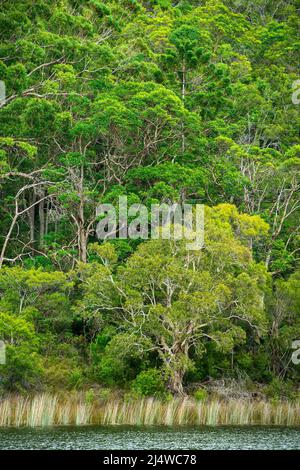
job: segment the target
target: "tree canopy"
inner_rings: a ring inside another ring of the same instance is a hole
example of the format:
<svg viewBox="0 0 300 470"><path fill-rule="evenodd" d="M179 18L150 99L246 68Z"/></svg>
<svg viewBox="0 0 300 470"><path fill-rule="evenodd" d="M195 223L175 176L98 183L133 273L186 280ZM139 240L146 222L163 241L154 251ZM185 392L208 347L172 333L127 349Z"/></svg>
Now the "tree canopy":
<svg viewBox="0 0 300 470"><path fill-rule="evenodd" d="M296 385L300 371L290 362L292 341L299 339L300 165L299 107L292 98L299 75L299 0L200 0L172 2L168 0L2 0L0 7L0 80L5 83L6 96L0 102L0 338L8 344L8 363L0 368L2 390L87 387L94 383L143 390L142 381L183 394L185 386L210 378L247 376L250 380L265 383L283 379ZM204 204L206 212L206 247L199 253L185 251L183 244L160 240L115 240L103 243L96 238L97 206L101 203L114 203L124 194L130 203Z"/></svg>

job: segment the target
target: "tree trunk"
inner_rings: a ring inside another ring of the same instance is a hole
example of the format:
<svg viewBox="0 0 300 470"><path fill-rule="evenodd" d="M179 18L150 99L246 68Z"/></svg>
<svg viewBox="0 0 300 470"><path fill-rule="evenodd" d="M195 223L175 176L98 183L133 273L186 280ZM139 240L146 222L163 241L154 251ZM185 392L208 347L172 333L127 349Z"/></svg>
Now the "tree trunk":
<svg viewBox="0 0 300 470"><path fill-rule="evenodd" d="M49 234L48 233L49 219L49 202L47 199L46 204L45 221L45 226L44 224L45 230L45 235Z"/></svg>
<svg viewBox="0 0 300 470"><path fill-rule="evenodd" d="M87 239L84 227L82 223L80 222L79 221L78 234L78 238L79 256L79 260L84 263L88 262L87 261Z"/></svg>
<svg viewBox="0 0 300 470"><path fill-rule="evenodd" d="M17 207L17 203L16 206L16 212L12 220L10 227L6 236L1 250L0 257L0 269L1 269L3 264L6 251L12 233L15 225L17 221L18 216Z"/></svg>
<svg viewBox="0 0 300 470"><path fill-rule="evenodd" d="M182 88L181 92L183 105L185 106L186 87L186 67L185 62L183 62L182 71ZM184 124L182 121L182 153L186 152L185 151L185 133Z"/></svg>
<svg viewBox="0 0 300 470"><path fill-rule="evenodd" d="M82 164L81 168L80 175L79 189L80 201L78 213L78 220L77 218L78 226L78 238L79 260L85 264L87 261L87 240L88 236L85 229L85 225L84 206L85 200L83 183L84 179L84 168Z"/></svg>
<svg viewBox="0 0 300 470"><path fill-rule="evenodd" d="M39 244L40 248L42 248L44 239L45 231L45 217L44 204L44 200L41 200L39 204ZM43 191L41 195L42 197L44 196L44 192Z"/></svg>
<svg viewBox="0 0 300 470"><path fill-rule="evenodd" d="M183 383L184 371L182 370L174 370L176 371L172 371L172 374L169 383L169 387L172 392L176 395L180 396L184 396L185 394L183 388Z"/></svg>
<svg viewBox="0 0 300 470"><path fill-rule="evenodd" d="M169 381L168 386L172 393L179 396L186 396L183 388L183 379L185 374L187 370L188 358L188 354L189 348L187 339L183 340L182 339L174 340L173 346L171 347L168 346L164 338L161 338L161 343L163 346L163 351L164 351L161 355L167 371L169 375Z"/></svg>
<svg viewBox="0 0 300 470"><path fill-rule="evenodd" d="M30 229L30 243L33 243L35 239L35 210L36 196L36 192L34 187L33 189L32 196L31 200L29 200L30 209L28 210L28 214Z"/></svg>

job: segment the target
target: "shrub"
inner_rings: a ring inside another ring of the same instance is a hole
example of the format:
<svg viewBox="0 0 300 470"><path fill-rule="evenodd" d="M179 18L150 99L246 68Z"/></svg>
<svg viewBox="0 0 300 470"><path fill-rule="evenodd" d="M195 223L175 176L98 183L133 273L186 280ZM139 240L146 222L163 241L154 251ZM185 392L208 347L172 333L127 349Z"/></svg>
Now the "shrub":
<svg viewBox="0 0 300 470"><path fill-rule="evenodd" d="M282 399L287 399L292 400L297 398L297 393L294 388L293 383L289 381L284 382L278 378L274 378L268 386L266 386L264 390L266 395L268 398L273 400L274 401Z"/></svg>
<svg viewBox="0 0 300 470"><path fill-rule="evenodd" d="M32 352L25 342L22 346L14 346L8 345L6 348L6 364L1 366L0 367L0 376L3 387L9 391L17 391L22 392L26 390L35 388L39 386L39 384L43 378L43 371L40 357L36 352Z"/></svg>
<svg viewBox="0 0 300 470"><path fill-rule="evenodd" d="M111 390L108 388L103 388L99 390L98 395L99 399L103 401L108 401L109 397L110 399L111 394Z"/></svg>
<svg viewBox="0 0 300 470"><path fill-rule="evenodd" d="M132 384L132 390L136 393L141 396L151 396L162 397L166 393L164 380L163 380L161 371L154 368L152 368L145 371L140 372L135 379Z"/></svg>
<svg viewBox="0 0 300 470"><path fill-rule="evenodd" d="M69 384L71 388L80 388L82 385L84 380L83 379L82 369L76 368L75 369L71 371L69 378Z"/></svg>
<svg viewBox="0 0 300 470"><path fill-rule="evenodd" d="M92 346L92 350L94 370L94 374L95 378L99 383L104 384L110 387L116 385L121 386L133 380L139 370L141 370L141 366L145 361L145 357L141 356L140 350L135 345L135 338L130 334L121 333L111 337L115 331L107 329L97 336L96 342Z"/></svg>
<svg viewBox="0 0 300 470"><path fill-rule="evenodd" d="M206 390L202 389L199 389L195 391L193 395L195 399L195 400L200 401L206 400L208 397L208 392Z"/></svg>
<svg viewBox="0 0 300 470"><path fill-rule="evenodd" d="M95 377L97 381L101 383L109 386L120 385L124 383L126 379L126 363L121 359L117 357L106 356L104 355L100 362L95 368Z"/></svg>
<svg viewBox="0 0 300 470"><path fill-rule="evenodd" d="M93 389L89 389L85 394L85 400L86 404L93 404L93 403L95 400L95 394Z"/></svg>

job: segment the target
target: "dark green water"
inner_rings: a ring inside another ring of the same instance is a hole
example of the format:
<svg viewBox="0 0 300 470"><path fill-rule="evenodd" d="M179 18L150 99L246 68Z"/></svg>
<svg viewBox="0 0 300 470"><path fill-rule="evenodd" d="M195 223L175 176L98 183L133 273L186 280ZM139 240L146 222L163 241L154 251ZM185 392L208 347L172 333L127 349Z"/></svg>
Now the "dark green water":
<svg viewBox="0 0 300 470"><path fill-rule="evenodd" d="M130 449L165 449L169 450L214 449L300 449L300 429L276 427L212 427L193 428L189 427L179 428L157 427L138 427L111 426L107 427L65 427L34 429L0 429L0 449L57 449L74 450L82 449L86 450L95 449L121 450Z"/></svg>

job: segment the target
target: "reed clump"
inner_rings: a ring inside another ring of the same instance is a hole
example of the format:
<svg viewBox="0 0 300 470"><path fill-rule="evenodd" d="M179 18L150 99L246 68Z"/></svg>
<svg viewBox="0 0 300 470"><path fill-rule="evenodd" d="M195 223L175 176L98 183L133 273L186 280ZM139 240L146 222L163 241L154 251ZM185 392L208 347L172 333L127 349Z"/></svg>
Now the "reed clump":
<svg viewBox="0 0 300 470"><path fill-rule="evenodd" d="M300 426L300 402L291 403L285 402L276 403L236 400L223 401L217 400L197 401L191 398L175 398L166 402L153 398L138 399L131 401L125 401L120 399L101 401L96 400L92 403L87 403L82 395L66 397L46 394L41 394L33 397L9 396L0 400L0 427L36 427L78 425L134 425L199 426L234 425L238 426L249 425L261 425Z"/></svg>

